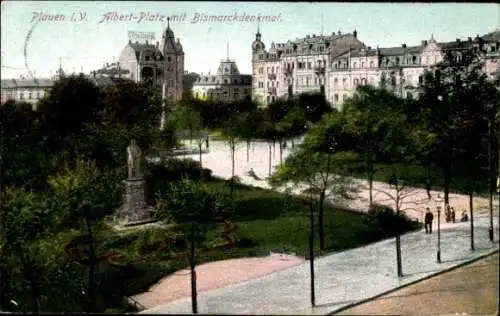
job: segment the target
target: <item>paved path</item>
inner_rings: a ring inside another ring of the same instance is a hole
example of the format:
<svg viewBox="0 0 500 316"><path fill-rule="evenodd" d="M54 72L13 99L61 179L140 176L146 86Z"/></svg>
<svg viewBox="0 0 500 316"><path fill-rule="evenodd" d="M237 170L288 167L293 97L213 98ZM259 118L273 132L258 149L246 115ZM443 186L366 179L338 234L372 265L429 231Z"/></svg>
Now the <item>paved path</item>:
<svg viewBox="0 0 500 316"><path fill-rule="evenodd" d="M374 300L342 311L337 315L461 315L498 315L499 307L499 254L493 255L456 269L417 283Z"/></svg>
<svg viewBox="0 0 500 316"><path fill-rule="evenodd" d="M395 242L393 238L362 247L318 258L315 262L317 307L312 308L309 299L310 283L308 262L259 278L200 294L198 298L199 313L212 314L296 314L325 315L347 306L409 284L463 263L499 250L498 242L492 244L488 239L488 227L489 219L487 210L478 210L475 216L475 251L470 250L469 223L456 223L443 229L441 237L442 256L443 264L436 263L436 233L429 235L421 231L402 236L402 252L404 277L400 278L396 277L395 250ZM148 314L159 313L191 314L191 298L185 298L143 312ZM495 214L495 232L498 241L498 204Z"/></svg>

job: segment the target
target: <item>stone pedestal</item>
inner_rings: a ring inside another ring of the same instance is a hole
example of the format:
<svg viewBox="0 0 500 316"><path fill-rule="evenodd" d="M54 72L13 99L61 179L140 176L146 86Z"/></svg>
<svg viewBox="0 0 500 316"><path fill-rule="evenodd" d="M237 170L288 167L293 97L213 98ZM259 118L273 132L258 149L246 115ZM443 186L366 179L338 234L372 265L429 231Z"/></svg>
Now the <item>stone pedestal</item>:
<svg viewBox="0 0 500 316"><path fill-rule="evenodd" d="M145 200L145 182L143 179L131 180L124 180L125 188L125 193L123 199L123 204L122 206L115 215L114 220L116 224L127 226L140 224L154 221L154 217L155 209L147 204Z"/></svg>

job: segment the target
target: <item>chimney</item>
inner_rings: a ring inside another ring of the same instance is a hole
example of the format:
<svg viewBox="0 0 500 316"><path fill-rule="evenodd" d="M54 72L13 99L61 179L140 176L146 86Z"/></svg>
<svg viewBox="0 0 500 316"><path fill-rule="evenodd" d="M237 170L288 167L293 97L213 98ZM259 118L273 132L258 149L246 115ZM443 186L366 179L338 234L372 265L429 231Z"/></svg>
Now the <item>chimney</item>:
<svg viewBox="0 0 500 316"><path fill-rule="evenodd" d="M368 46L368 50L370 51L372 49L371 46Z"/></svg>
<svg viewBox="0 0 500 316"><path fill-rule="evenodd" d="M460 43L461 41L458 37L456 40L457 43Z"/></svg>
<svg viewBox="0 0 500 316"><path fill-rule="evenodd" d="M407 47L405 43L403 43L402 46L402 48L406 48Z"/></svg>
<svg viewBox="0 0 500 316"><path fill-rule="evenodd" d="M137 42L136 40L135 44L139 44L138 40Z"/></svg>
<svg viewBox="0 0 500 316"><path fill-rule="evenodd" d="M337 34L338 36L342 35L341 31L339 29Z"/></svg>
<svg viewBox="0 0 500 316"><path fill-rule="evenodd" d="M314 33L312 37L315 38L316 36Z"/></svg>
<svg viewBox="0 0 500 316"><path fill-rule="evenodd" d="M427 46L427 40L423 40L422 42L422 46Z"/></svg>
<svg viewBox="0 0 500 316"><path fill-rule="evenodd" d="M357 31L355 30L354 29L353 34L354 38L357 38Z"/></svg>

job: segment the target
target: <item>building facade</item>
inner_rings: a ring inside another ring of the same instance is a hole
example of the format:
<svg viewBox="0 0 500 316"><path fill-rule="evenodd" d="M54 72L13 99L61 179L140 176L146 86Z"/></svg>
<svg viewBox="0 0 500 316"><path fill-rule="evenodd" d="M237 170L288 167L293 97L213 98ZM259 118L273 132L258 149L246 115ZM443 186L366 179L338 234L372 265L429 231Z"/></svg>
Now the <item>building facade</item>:
<svg viewBox="0 0 500 316"><path fill-rule="evenodd" d="M271 47L267 51L258 28L252 47L252 77L253 81L252 94L253 99L262 104L267 104L275 100L279 97L285 97L306 92L318 91L328 95L328 69L332 58L350 51L357 50L365 45L357 39L357 32L345 34L339 32L326 36L309 35L304 38L277 44L271 42Z"/></svg>
<svg viewBox="0 0 500 316"><path fill-rule="evenodd" d="M120 69L129 71L126 77L136 82L149 82L162 91L162 95L167 104L171 104L178 101L182 98L183 88L184 66L184 53L182 45L179 38L175 39L174 33L171 29L169 23L169 18L167 27L163 34L161 43L157 42L154 44L148 42L142 43L137 42L133 43L130 41L122 51L119 58L119 65Z"/></svg>
<svg viewBox="0 0 500 316"><path fill-rule="evenodd" d="M325 94L326 99L335 107L340 107L347 98L352 95L358 86L368 84L384 87L403 97L416 97L418 93L415 88L422 82L425 70L439 63L443 58L446 52L450 51L459 59L460 52L475 47L481 47L484 64L484 71L491 77L500 70L500 57L499 53L500 37L499 31L463 40L458 39L452 42L438 42L432 37L415 46L407 46L405 43L398 47L378 48L373 49L357 39L357 31L343 35L339 32L330 36L311 36L283 44L271 44L271 49L266 52L259 30L252 45L253 83L253 98L267 105L278 97L285 97L310 91L317 91Z"/></svg>
<svg viewBox="0 0 500 316"><path fill-rule="evenodd" d="M1 79L1 102L2 104L10 100L13 100L19 102L26 102L32 104L34 110L36 109L36 105L39 100L44 97L46 93L50 90L54 82L54 80L47 78L31 79L23 78L18 79Z"/></svg>
<svg viewBox="0 0 500 316"><path fill-rule="evenodd" d="M194 83L193 86L192 96L197 99L217 101L218 102L229 102L251 98L252 76L248 75L240 74L235 60L228 59L221 60L216 74L200 75Z"/></svg>

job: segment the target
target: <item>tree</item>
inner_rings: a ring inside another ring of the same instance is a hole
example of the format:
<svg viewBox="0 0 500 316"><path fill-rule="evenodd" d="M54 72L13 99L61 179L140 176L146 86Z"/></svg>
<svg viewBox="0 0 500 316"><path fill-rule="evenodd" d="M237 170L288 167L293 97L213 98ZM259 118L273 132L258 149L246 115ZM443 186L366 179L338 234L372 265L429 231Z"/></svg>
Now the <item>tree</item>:
<svg viewBox="0 0 500 316"><path fill-rule="evenodd" d="M484 81L483 66L479 56L480 51L475 48L459 52L446 52L442 61L425 73L423 82L419 87L421 95L418 102L420 110L417 115L423 127L435 135L435 140L429 153L431 163L440 169L444 180L444 193L445 203L449 205L449 192L455 169L454 163L457 157L457 141L458 133L463 125L462 115L468 103L476 97L477 87Z"/></svg>
<svg viewBox="0 0 500 316"><path fill-rule="evenodd" d="M26 103L18 103L14 101L9 101L0 107L0 138L1 142L0 151L2 181L2 185L40 191L46 190L46 182L47 176L57 168L57 164L52 161L52 157L47 154L44 148L43 119L40 112L33 111L32 106Z"/></svg>
<svg viewBox="0 0 500 316"><path fill-rule="evenodd" d="M353 149L363 157L363 168L368 179L369 187L369 197L370 205L373 201L373 180L376 172L375 163L382 160L394 159L395 153L401 150L394 148L401 144L401 136L405 137L405 133L398 133L405 125L404 123L405 119L398 108L402 105L402 101L394 95L386 90L369 86L360 86L352 97L346 101L340 115L345 116L345 123L344 131L348 134L352 135L350 138L355 140Z"/></svg>
<svg viewBox="0 0 500 316"><path fill-rule="evenodd" d="M42 267L38 264L37 259L39 249L37 243L38 238L42 238L48 234L54 215L47 203L47 196L18 189L6 188L5 199L0 210L0 256L2 265L10 263L18 264L22 274L29 285L29 290L31 301L30 305L32 313L40 313L39 304L42 293L39 274L43 274ZM2 267L2 280L12 274L12 270L7 267ZM6 284L2 284L6 293L10 292ZM25 311L29 310L22 303L21 308ZM6 302L1 302L3 306Z"/></svg>
<svg viewBox="0 0 500 316"><path fill-rule="evenodd" d="M323 225L324 209L324 203L327 197L334 199L340 199L351 198L350 193L352 192L351 181L347 178L340 175L344 167L356 159L355 155L351 153L326 154L321 152L311 152L302 150L292 153L272 176L270 182L272 186L277 187L293 182L296 186L306 184L309 189L319 193L319 222L320 248L325 250L324 229Z"/></svg>
<svg viewBox="0 0 500 316"><path fill-rule="evenodd" d="M96 269L102 258L98 257L97 244L97 233L102 227L104 217L111 214L121 204L121 188L118 174L110 171L101 171L96 167L95 163L78 160L74 169L67 167L57 175L50 178L53 207L58 209L59 216L56 227L65 228L69 227L78 229L80 233L67 244L67 251L79 262L88 267L87 284L88 312L97 312L99 308L96 304Z"/></svg>
<svg viewBox="0 0 500 316"><path fill-rule="evenodd" d="M381 193L386 196L393 206L393 210L395 211L398 218L401 216L401 212L404 212L412 208L403 208L405 200L417 194L416 189L415 189L408 186L409 175L405 174L406 173L399 174L395 171L393 172L389 181L389 188L392 190L378 190L377 193ZM400 236L405 230L406 227L400 224L393 228L396 235L396 245L397 267L397 274L399 278L403 276L402 266L401 249L401 243Z"/></svg>
<svg viewBox="0 0 500 316"><path fill-rule="evenodd" d="M158 211L160 219L165 218L173 218L178 225L178 227L185 236L189 236L190 242L190 254L189 258L191 273L192 307L193 313L198 313L197 302L196 269L196 245L202 242L205 238L207 232L214 224L230 217L231 212L234 208L229 200L207 191L200 183L187 180L184 180L179 183L171 184L171 191L166 194L159 195L159 204Z"/></svg>

